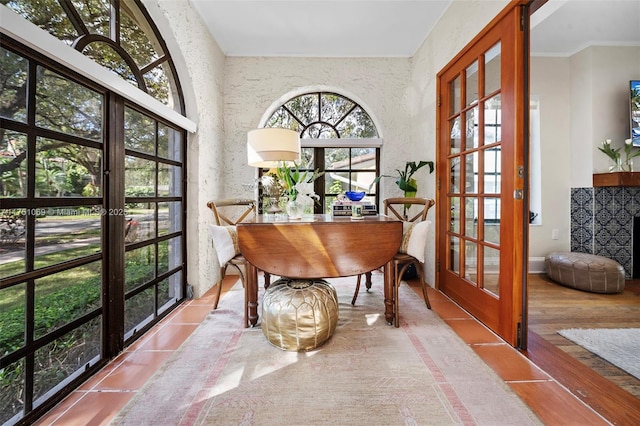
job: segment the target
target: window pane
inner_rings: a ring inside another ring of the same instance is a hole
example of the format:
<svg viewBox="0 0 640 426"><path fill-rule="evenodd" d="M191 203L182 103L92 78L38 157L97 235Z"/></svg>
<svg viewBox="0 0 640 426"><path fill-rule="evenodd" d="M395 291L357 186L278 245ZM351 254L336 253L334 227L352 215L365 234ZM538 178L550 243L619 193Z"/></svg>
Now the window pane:
<svg viewBox="0 0 640 426"><path fill-rule="evenodd" d="M98 317L79 327L59 338L35 352L34 385L34 399L37 399L63 382L75 373L82 371L94 359L99 357L101 352L101 317Z"/></svg>
<svg viewBox="0 0 640 426"><path fill-rule="evenodd" d="M182 214L181 209L182 203L178 201L174 202L164 202L158 203L158 232L159 236L182 231Z"/></svg>
<svg viewBox="0 0 640 426"><path fill-rule="evenodd" d="M131 10L127 8L121 8L120 21L120 42L122 46L133 58L139 68L143 67L159 58L159 56L149 38L154 38L153 33L146 35L139 25L139 22L148 27L147 22L137 20L131 13ZM155 46L160 47L156 40Z"/></svg>
<svg viewBox="0 0 640 426"><path fill-rule="evenodd" d="M144 153L155 155L155 121L147 116L129 108L125 108L125 148Z"/></svg>
<svg viewBox="0 0 640 426"><path fill-rule="evenodd" d="M458 76L451 82L449 86L451 103L449 113L450 115L454 115L458 113L461 109L460 102L461 95L460 84L460 77Z"/></svg>
<svg viewBox="0 0 640 426"><path fill-rule="evenodd" d="M158 258L158 274L166 273L166 272L182 265L183 261L182 256L182 252L181 237L175 237L158 243L158 249L159 253Z"/></svg>
<svg viewBox="0 0 640 426"><path fill-rule="evenodd" d="M478 204L478 199L475 197L465 197L465 236L473 238L477 238L478 234L477 235L478 214L477 210Z"/></svg>
<svg viewBox="0 0 640 426"><path fill-rule="evenodd" d="M154 316L154 288L152 287L137 294L131 298L125 300L125 336L133 333L137 329L141 328L152 320Z"/></svg>
<svg viewBox="0 0 640 426"><path fill-rule="evenodd" d="M125 208L126 212L125 233L125 243L127 244L145 241L152 238L155 238L156 234L155 203L127 203Z"/></svg>
<svg viewBox="0 0 640 426"><path fill-rule="evenodd" d="M337 138L338 136L335 130L330 126L326 124L318 123L314 123L309 126L303 133L301 137L305 138L322 139L328 139Z"/></svg>
<svg viewBox="0 0 640 426"><path fill-rule="evenodd" d="M457 193L461 193L461 174L460 161L460 157L455 157L450 160L450 182L451 180L450 187L452 192Z"/></svg>
<svg viewBox="0 0 640 426"><path fill-rule="evenodd" d="M69 207L46 208L36 209L39 213L35 228L35 265L37 269L101 252L101 242L102 224L100 211L85 207Z"/></svg>
<svg viewBox="0 0 640 426"><path fill-rule="evenodd" d="M155 276L155 268L156 262L155 249L155 245L150 245L134 250L132 250L125 253L125 291L130 291L143 284L150 282Z"/></svg>
<svg viewBox="0 0 640 426"><path fill-rule="evenodd" d="M158 284L158 314L160 314L172 306L175 301L179 300L183 297L181 289L182 276L182 272L180 271L172 275Z"/></svg>
<svg viewBox="0 0 640 426"><path fill-rule="evenodd" d="M479 145L478 122L477 124L478 116L478 108L477 106L465 112L466 122L465 145L467 149L477 148Z"/></svg>
<svg viewBox="0 0 640 426"><path fill-rule="evenodd" d="M36 196L43 197L63 197L67 196L80 197L101 197L102 175L102 150L46 138L38 138L36 142Z"/></svg>
<svg viewBox="0 0 640 426"><path fill-rule="evenodd" d="M461 120L459 116L454 119L450 121L450 153L453 154L459 153L461 150Z"/></svg>
<svg viewBox="0 0 640 426"><path fill-rule="evenodd" d="M486 96L501 88L501 42L499 42L485 53L485 91L484 96Z"/></svg>
<svg viewBox="0 0 640 426"><path fill-rule="evenodd" d="M296 97L285 104L288 109L305 125L315 122L319 120L319 106L318 101L319 97L318 94L307 94Z"/></svg>
<svg viewBox="0 0 640 426"><path fill-rule="evenodd" d="M474 283L478 283L477 268L478 263L477 258L478 244L465 240L461 240L465 248L465 253L464 278Z"/></svg>
<svg viewBox="0 0 640 426"><path fill-rule="evenodd" d="M23 209L0 209L0 278L3 278L25 272L26 265L25 261L26 257L25 251L26 245L26 211Z"/></svg>
<svg viewBox="0 0 640 426"><path fill-rule="evenodd" d="M102 273L101 260L44 277L35 281L35 299L34 332L36 339L100 307L101 303L101 289Z"/></svg>
<svg viewBox="0 0 640 426"><path fill-rule="evenodd" d="M3 368L3 390L0 394L0 421L3 425L8 424L8 420L17 414L23 412L24 408L25 394L25 384L24 380L25 364L24 358L21 359Z"/></svg>
<svg viewBox="0 0 640 426"><path fill-rule="evenodd" d="M451 220L450 227L450 231L454 233L460 233L461 229L461 216L460 201L460 197L449 197L450 201L450 216Z"/></svg>
<svg viewBox="0 0 640 426"><path fill-rule="evenodd" d="M98 34L108 38L110 34L110 26L109 22L110 12L110 5L109 0L94 0L90 1L82 0L71 0L71 2L80 16L90 33Z"/></svg>
<svg viewBox="0 0 640 426"><path fill-rule="evenodd" d="M478 74L478 62L474 61L466 70L466 101L465 105L468 106L478 101L479 92L478 81L479 83Z"/></svg>
<svg viewBox="0 0 640 426"><path fill-rule="evenodd" d="M182 194L182 167L159 163L158 176L158 196L178 196Z"/></svg>
<svg viewBox="0 0 640 426"><path fill-rule="evenodd" d="M133 86L138 87L135 75L129 65L110 45L100 41L96 41L89 44L85 47L82 53L99 64L119 75L122 79L132 84Z"/></svg>
<svg viewBox="0 0 640 426"><path fill-rule="evenodd" d="M499 296L499 287L500 251L489 247L483 247L484 261L483 288Z"/></svg>
<svg viewBox="0 0 640 426"><path fill-rule="evenodd" d="M168 126L158 123L158 156L175 161L182 161L182 133Z"/></svg>
<svg viewBox="0 0 640 426"><path fill-rule="evenodd" d="M501 141L501 97L499 95L493 97L485 102L484 117L485 134L484 141L484 145L497 143Z"/></svg>
<svg viewBox="0 0 640 426"><path fill-rule="evenodd" d="M321 96L321 119L329 124L336 125L338 122L355 104L346 98L335 94L323 93Z"/></svg>
<svg viewBox="0 0 640 426"><path fill-rule="evenodd" d="M459 275L460 273L460 238L451 236L449 238L449 251L450 251L448 268L453 272Z"/></svg>
<svg viewBox="0 0 640 426"><path fill-rule="evenodd" d="M486 193L495 194L500 193L501 185L501 150L499 145L494 148L488 149L484 151L484 186L485 184L484 192Z"/></svg>
<svg viewBox="0 0 640 426"><path fill-rule="evenodd" d="M348 172L332 172L334 171L325 173L325 193L330 194L338 194L343 193L348 190L350 185L349 174Z"/></svg>
<svg viewBox="0 0 640 426"><path fill-rule="evenodd" d="M0 289L0 354L4 355L11 353L24 346L25 326L26 292L26 284L23 283L6 288Z"/></svg>
<svg viewBox="0 0 640 426"><path fill-rule="evenodd" d="M301 164L303 164L307 167L311 169L315 169L315 150L312 148L301 148Z"/></svg>
<svg viewBox="0 0 640 426"><path fill-rule="evenodd" d="M18 1L1 2L29 21L33 23L69 45L71 45L74 39L79 35L75 30L68 19L66 14L57 1L48 2L44 8L41 0L20 0Z"/></svg>
<svg viewBox="0 0 640 426"><path fill-rule="evenodd" d="M2 129L2 139L0 142L0 164L4 170L0 175L0 198L7 198L12 197L21 198L27 196L27 163L26 159L27 151L27 139L25 134Z"/></svg>
<svg viewBox="0 0 640 426"><path fill-rule="evenodd" d="M325 170L348 170L350 167L350 152L349 148L327 148L324 150L325 154Z"/></svg>
<svg viewBox="0 0 640 426"><path fill-rule="evenodd" d="M465 193L478 193L478 179L477 175L478 171L478 153L477 151L470 154L464 155L465 161Z"/></svg>
<svg viewBox="0 0 640 426"><path fill-rule="evenodd" d="M103 115L103 96L58 74L38 65L37 72L36 95L36 126L100 142L102 141Z"/></svg>
<svg viewBox="0 0 640 426"><path fill-rule="evenodd" d="M357 106L337 127L338 132L342 138L368 138L377 137L377 131L373 122L369 115L361 108Z"/></svg>
<svg viewBox="0 0 640 426"><path fill-rule="evenodd" d="M22 122L26 122L26 92L28 64L26 60L21 56L3 48L0 48L0 78L2 82L0 93L0 116L4 118L10 119Z"/></svg>
<svg viewBox="0 0 640 426"><path fill-rule="evenodd" d="M155 196L156 180L156 162L133 156L125 156L125 195L129 197L146 197Z"/></svg>
<svg viewBox="0 0 640 426"><path fill-rule="evenodd" d="M285 128L294 130L299 132L299 124L287 110L283 107L282 107L275 111L268 121L265 127Z"/></svg>

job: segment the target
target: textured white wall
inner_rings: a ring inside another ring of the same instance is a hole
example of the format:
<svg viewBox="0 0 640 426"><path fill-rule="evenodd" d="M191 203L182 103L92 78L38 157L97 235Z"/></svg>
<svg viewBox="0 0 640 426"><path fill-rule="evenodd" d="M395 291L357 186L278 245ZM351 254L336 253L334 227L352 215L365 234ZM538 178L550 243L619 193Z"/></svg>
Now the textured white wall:
<svg viewBox="0 0 640 426"><path fill-rule="evenodd" d="M352 99L368 111L374 120L380 134L384 139L381 156L382 168L385 173L403 165L405 161L412 159L411 123L407 108L407 98L409 75L409 60L401 58L269 58L229 57L226 61L224 98L225 108L225 158L224 175L226 196L249 196L253 194L242 185L252 183L256 175L256 170L246 164L246 135L249 130L260 127L277 106L292 97L301 93L320 90L336 92ZM381 196L399 195L399 191L390 180L385 180Z"/></svg>
<svg viewBox="0 0 640 426"><path fill-rule="evenodd" d="M193 286L195 296L199 297L219 279L219 267L215 253L212 248L207 224L213 223L213 215L205 205L208 200L222 195L224 184L224 119L223 93L225 56L189 2L166 0L145 0L144 4L163 35L174 60L185 95L187 110L187 116L198 124L198 131L188 135L187 146L187 177L188 181L187 206L187 282Z"/></svg>

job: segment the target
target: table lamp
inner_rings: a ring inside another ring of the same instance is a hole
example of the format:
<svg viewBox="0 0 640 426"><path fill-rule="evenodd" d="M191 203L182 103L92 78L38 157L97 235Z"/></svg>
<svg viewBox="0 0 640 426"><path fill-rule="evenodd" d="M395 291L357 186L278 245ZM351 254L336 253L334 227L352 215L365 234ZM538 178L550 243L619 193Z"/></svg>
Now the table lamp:
<svg viewBox="0 0 640 426"><path fill-rule="evenodd" d="M291 165L300 158L300 141L299 134L293 130L281 128L261 128L249 131L247 137L247 146L248 164L254 167L271 168L283 165Z"/></svg>

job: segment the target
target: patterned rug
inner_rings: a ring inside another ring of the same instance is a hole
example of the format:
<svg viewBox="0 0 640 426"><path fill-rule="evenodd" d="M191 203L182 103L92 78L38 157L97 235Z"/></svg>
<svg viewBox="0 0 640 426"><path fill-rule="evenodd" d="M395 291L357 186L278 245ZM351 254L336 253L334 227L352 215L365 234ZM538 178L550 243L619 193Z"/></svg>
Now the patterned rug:
<svg viewBox="0 0 640 426"><path fill-rule="evenodd" d="M401 327L397 329L385 323L383 312L382 276L377 274L370 292L361 292L355 307L350 304L355 278L329 280L336 288L339 300L339 318L336 332L328 342L315 350L307 352L285 352L269 344L259 327L242 329L242 288L234 288L223 297L217 310L211 313L193 334L114 420L112 424L133 425L413 425L517 425L540 424L539 420L493 371L406 285L400 288Z"/></svg>
<svg viewBox="0 0 640 426"><path fill-rule="evenodd" d="M638 354L640 354L640 328L590 329L574 329L558 330L559 334L618 367L637 378L640 379L640 363L638 360Z"/></svg>

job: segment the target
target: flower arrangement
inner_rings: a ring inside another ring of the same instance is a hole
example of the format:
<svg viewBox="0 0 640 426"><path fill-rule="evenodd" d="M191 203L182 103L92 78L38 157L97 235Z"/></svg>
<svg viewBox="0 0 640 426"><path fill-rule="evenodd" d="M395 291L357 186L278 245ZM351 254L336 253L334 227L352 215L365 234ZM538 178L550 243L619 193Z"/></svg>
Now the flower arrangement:
<svg viewBox="0 0 640 426"><path fill-rule="evenodd" d="M606 139L598 149L609 157L612 163L609 168L609 172L626 171L628 172L633 171L633 164L632 159L635 157L640 156L640 149L632 154L632 140L626 138L624 148L625 157L623 162L621 148L611 148L611 139Z"/></svg>
<svg viewBox="0 0 640 426"><path fill-rule="evenodd" d="M289 200L298 200L302 197L307 197L313 199L318 199L319 198L314 191L314 181L319 177L324 174L324 172L320 172L316 169L315 171L301 170L299 164L295 163L292 167L287 166L283 164L275 169L276 174L284 189L284 193L283 194L287 196Z"/></svg>

